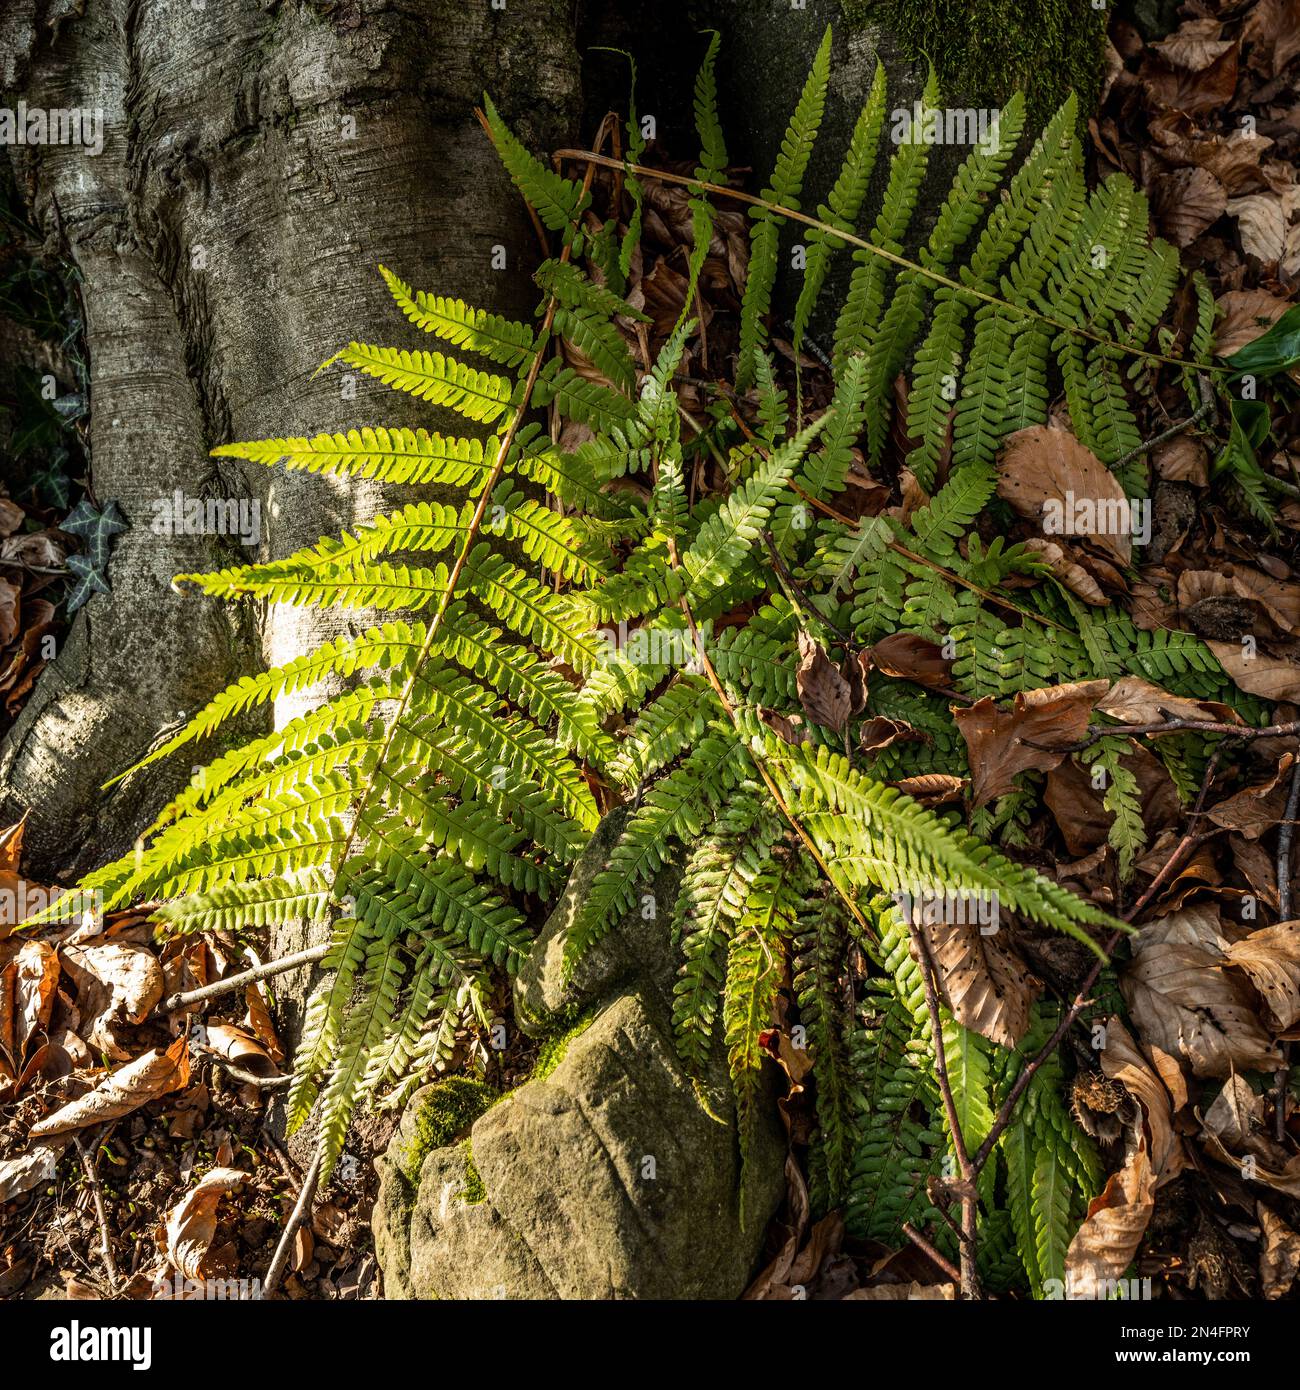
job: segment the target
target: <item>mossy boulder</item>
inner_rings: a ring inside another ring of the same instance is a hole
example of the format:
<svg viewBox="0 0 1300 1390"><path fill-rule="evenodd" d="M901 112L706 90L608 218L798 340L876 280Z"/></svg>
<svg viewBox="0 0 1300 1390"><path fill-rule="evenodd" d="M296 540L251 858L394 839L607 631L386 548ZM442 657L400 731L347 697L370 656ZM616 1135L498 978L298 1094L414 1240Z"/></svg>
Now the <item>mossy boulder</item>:
<svg viewBox="0 0 1300 1390"><path fill-rule="evenodd" d="M668 930L672 874L646 890L659 895L653 914L638 908L593 950L569 983L561 975L564 942L578 903L616 839L625 817L607 816L516 983L516 1011L546 1037L533 1078L477 1114L467 1132L439 1130L436 1120L465 1113L475 1098L428 1088L413 1100L379 1166L381 1184L374 1216L376 1248L389 1298L733 1298L742 1291L754 1270L766 1224L784 1192L785 1141L772 1098L751 1132L742 1190L740 1147L720 1039L705 1077L689 1078L677 1057L671 1026L671 994L676 965ZM421 1136L444 1133L444 1144L421 1152ZM418 1173L411 1171L412 1154L421 1154Z"/></svg>
<svg viewBox="0 0 1300 1390"><path fill-rule="evenodd" d="M740 1155L728 1104L717 1119L680 1069L670 1036L642 995L631 992L615 1000L575 1037L550 1078L532 1081L493 1104L473 1125L469 1139L426 1155L416 1184L409 1184L391 1149L380 1162L381 1196L375 1212L376 1244L388 1298L735 1298L751 1276L766 1222L783 1193L783 1147L775 1123L758 1135L745 1179L747 1223L740 1225Z"/></svg>

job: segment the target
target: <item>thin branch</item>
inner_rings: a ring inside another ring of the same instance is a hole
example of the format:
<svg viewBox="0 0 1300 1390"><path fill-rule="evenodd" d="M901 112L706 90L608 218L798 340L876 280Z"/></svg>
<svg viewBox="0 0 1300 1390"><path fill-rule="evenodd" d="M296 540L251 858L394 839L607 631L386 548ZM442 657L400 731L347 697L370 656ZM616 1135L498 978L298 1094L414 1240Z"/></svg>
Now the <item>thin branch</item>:
<svg viewBox="0 0 1300 1390"><path fill-rule="evenodd" d="M1276 868L1280 922L1290 921L1292 913L1292 884L1291 853L1297 813L1300 809L1300 758L1292 771L1289 793L1279 834ZM1290 1072L1289 1046L1284 1040L1281 1044L1282 1061L1275 1074L1276 1091L1274 1109L1275 1137L1281 1143L1286 1137L1286 1096Z"/></svg>
<svg viewBox="0 0 1300 1390"><path fill-rule="evenodd" d="M990 1131L973 1160L976 1176L981 1173L998 1140L1010 1123L1017 1103L1037 1071L1052 1054L1090 1001L1089 996L1106 962L1123 939L1124 932L1117 929L1103 946L1103 954L1093 964L1070 1006L1049 1039L1022 1070L1000 1107ZM1138 917L1173 874L1187 850L1209 837L1195 834L1193 827L1202 813L1221 750L1216 749L1207 763L1198 797L1190 817L1188 830L1139 900L1122 915L1129 922Z"/></svg>
<svg viewBox="0 0 1300 1390"><path fill-rule="evenodd" d="M88 1187L91 1193L100 1235L100 1251L111 1294L117 1295L120 1285L120 1278L111 1246L111 1236L100 1182L92 1154L79 1134L74 1134L74 1140Z"/></svg>
<svg viewBox="0 0 1300 1390"><path fill-rule="evenodd" d="M238 990L246 985L322 959L329 953L330 945L325 943L300 951L187 992L178 992L164 999L158 1008L157 1012L168 1013Z"/></svg>
<svg viewBox="0 0 1300 1390"><path fill-rule="evenodd" d="M981 1298L976 1261L977 1185L979 1171L970 1157L960 1123L948 1069L938 1001L937 974L931 952L922 930L909 919L908 927L921 971L923 988L930 1019L934 1056L940 1090L962 1178L960 1197L962 1212L961 1239L959 1245L961 1294L964 1299L973 1300Z"/></svg>
<svg viewBox="0 0 1300 1390"><path fill-rule="evenodd" d="M1159 721L1135 725L1123 724L1090 726L1087 737L1074 743L1043 745L1026 739L1021 741L1025 746L1052 752L1070 753L1082 751L1106 736L1136 737L1165 735L1183 732L1195 732L1205 735L1220 734L1226 737L1250 740L1268 737L1288 737L1300 734L1300 720L1261 727L1233 724L1221 721L1198 720L1185 718L1169 718Z"/></svg>
<svg viewBox="0 0 1300 1390"><path fill-rule="evenodd" d="M311 1165L304 1179L295 1206L286 1223L257 1297L263 1300L268 1298L276 1291L288 1261L294 1238L311 1207L321 1175L324 1151L322 1146L318 1145Z"/></svg>
<svg viewBox="0 0 1300 1390"><path fill-rule="evenodd" d="M901 1228L906 1237L941 1270L953 1280L960 1283L961 1277L959 1270L920 1233L909 1223L904 1222Z"/></svg>
<svg viewBox="0 0 1300 1390"><path fill-rule="evenodd" d="M1216 410L1212 389L1203 373L1198 373L1197 379L1201 402L1198 408L1187 418L1134 448L1107 465L1110 471L1115 472L1123 466L1198 425L1202 421L1215 414Z"/></svg>

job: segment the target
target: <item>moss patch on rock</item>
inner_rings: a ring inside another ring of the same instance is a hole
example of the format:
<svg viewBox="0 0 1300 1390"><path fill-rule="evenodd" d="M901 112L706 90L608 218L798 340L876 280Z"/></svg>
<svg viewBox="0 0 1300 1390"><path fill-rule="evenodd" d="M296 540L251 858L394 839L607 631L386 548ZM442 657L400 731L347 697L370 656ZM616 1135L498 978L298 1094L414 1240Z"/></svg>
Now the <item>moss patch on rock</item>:
<svg viewBox="0 0 1300 1390"><path fill-rule="evenodd" d="M435 1149L445 1146L470 1127L498 1098L497 1092L483 1082L467 1077L454 1076L434 1084L423 1099L415 1121L413 1137L402 1154L401 1168L409 1182L418 1183L420 1170L427 1155Z"/></svg>
<svg viewBox="0 0 1300 1390"><path fill-rule="evenodd" d="M528 1079L535 1081L548 1079L563 1061L571 1042L590 1026L598 1010L592 1007L571 1018L559 1023L556 1029L542 1043L533 1069Z"/></svg>
<svg viewBox="0 0 1300 1390"><path fill-rule="evenodd" d="M1086 122L1096 106L1102 76L1106 9L1093 9L1087 0L1021 0L1014 4L992 0L845 0L844 9L851 23L880 22L890 31L910 59L933 62L945 98L989 105L1004 103L1014 90L1025 91L1030 128L1043 126L1072 90L1078 94L1081 122Z"/></svg>
<svg viewBox="0 0 1300 1390"><path fill-rule="evenodd" d="M475 1162L471 1141L467 1139L462 1144L465 1171L464 1184L461 1195L462 1200L468 1205L476 1205L486 1200L487 1194L484 1182Z"/></svg>

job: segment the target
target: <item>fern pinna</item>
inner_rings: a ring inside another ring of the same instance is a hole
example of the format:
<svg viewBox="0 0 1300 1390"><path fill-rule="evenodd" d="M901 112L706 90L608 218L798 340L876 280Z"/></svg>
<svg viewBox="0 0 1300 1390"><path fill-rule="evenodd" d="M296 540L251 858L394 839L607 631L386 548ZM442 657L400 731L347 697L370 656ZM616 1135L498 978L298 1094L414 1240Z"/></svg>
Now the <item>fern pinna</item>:
<svg viewBox="0 0 1300 1390"><path fill-rule="evenodd" d="M283 559L182 578L215 597L392 611L392 619L229 687L146 761L209 737L249 708L332 679L343 691L210 763L157 819L137 852L89 876L108 907L149 900L164 931L243 930L306 917L331 924L324 983L309 1009L289 1106L297 1124L319 1103L324 1169L335 1161L356 1104L387 1091L398 1097L450 1054L458 1029L486 1025L491 970L518 967L539 905L553 895L599 819L593 784L636 806L569 928L567 963L596 945L670 856L685 860L670 927L681 959L673 1022L683 1063L700 1072L715 1045L726 1050L744 1139L761 1089L766 1032L784 1007L807 1036L818 1113L812 1167L817 1203L842 1206L854 1233L899 1242L903 1222L931 1222L930 1178L948 1172L954 1143L934 1077L944 1057L964 1145L976 1148L1054 1010L1040 1002L1028 1033L1010 1050L942 1013L936 1038L899 901L918 892L994 897L1009 917L1093 944L1107 914L1010 856L1041 785L1022 773L1016 790L970 816L927 809L901 789L966 771L951 699L1000 701L1059 681L1138 674L1176 693L1236 700L1208 648L1184 633L1148 632L1084 605L1031 550L980 535L1004 438L1045 420L1058 386L1078 435L1134 494L1145 486L1128 389L1175 288L1176 256L1149 236L1143 198L1122 175L1087 193L1071 100L1006 178L1025 121L1019 96L1000 113L1000 141L965 158L915 260L904 256L930 150L919 136L895 148L867 237L856 233L881 147L887 86L878 70L833 186L811 220L798 209L830 82L829 32L812 65L763 197L751 200L750 256L738 321L736 379L701 416L683 407L678 384L702 354L697 292L715 251L716 198L729 195L710 40L694 93L701 152L694 178L626 166L602 221L590 189L530 155L487 102L484 121L511 177L562 251L539 266L539 324L519 323L383 276L403 316L440 351L351 343L334 359L472 422L464 437L378 427L221 446L217 454L260 464L432 486L458 501L418 501ZM1099 1178L1095 1156L1062 1105L1057 1073L1041 1068L980 1181L982 1252L988 1277L1038 1288L1059 1273L1071 1229ZM831 261L854 245L849 292L834 321L829 405L814 410L766 352L782 241L792 225L809 226L805 274L792 321L795 347L808 343ZM627 294L649 177L687 183L692 239L676 325L658 337ZM922 505L866 517L843 512L854 468L881 472L897 408ZM1107 770L1113 844L1127 873L1143 841L1140 809L1119 733L1089 751ZM860 660L880 639L902 631L952 654L943 694ZM851 674L838 716L808 712L795 672L808 659ZM909 736L861 746L862 720L891 719ZM536 406L582 441L565 449L529 415ZM1165 739L1164 757L1204 758L1190 740Z"/></svg>

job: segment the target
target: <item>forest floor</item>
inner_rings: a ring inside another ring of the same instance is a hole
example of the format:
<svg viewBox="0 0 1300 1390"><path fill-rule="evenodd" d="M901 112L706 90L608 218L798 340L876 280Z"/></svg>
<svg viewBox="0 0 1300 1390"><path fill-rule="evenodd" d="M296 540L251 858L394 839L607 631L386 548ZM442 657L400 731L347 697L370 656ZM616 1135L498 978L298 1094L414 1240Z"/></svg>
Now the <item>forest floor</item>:
<svg viewBox="0 0 1300 1390"><path fill-rule="evenodd" d="M272 987L254 983L200 1006L160 1009L161 1001L257 963L242 945L213 938L158 943L139 911L20 937L0 922L0 1297L202 1297L204 1285L247 1289L263 1275L304 1173L274 1134L274 1107L287 1079ZM1291 306L1300 269L1300 0L1192 1L1173 35L1150 42L1128 20L1113 19L1105 97L1089 127L1095 176L1124 171L1149 195L1158 229L1209 282L1222 313L1216 349L1225 356L1257 338ZM1273 1091L1214 1086L1165 1051L1159 1006L1130 1020L1158 1067L1165 1098L1149 1121L1184 1157L1164 1175L1136 1267L1172 1298L1285 1297L1300 1269L1300 1115L1292 1081ZM1269 914L1292 919L1292 839L1300 781L1295 738L1254 739L1212 766L1195 795L1181 802L1167 771L1150 753L1135 762L1152 839L1137 867L1144 905L1204 964L1182 1005L1225 1024L1224 991L1244 1013L1274 1011L1283 1048L1300 1036L1300 961L1281 946L1247 982L1231 973L1216 909L1256 899ZM1265 463L1282 482L1275 532L1225 503L1214 486L1215 432L1183 430L1152 451L1156 533L1137 584L1114 598L1142 628L1184 628L1229 645L1255 633L1271 652L1267 691L1280 723L1300 714L1300 411L1273 413L1278 455ZM7 404L7 457L22 461L0 502L0 728L15 716L45 661L43 639L67 623L68 558L92 552L95 531L59 529L66 509L82 497L76 420L53 416L28 392ZM838 1213L813 1222L800 1163L790 1163L788 1205L773 1224L753 1298L876 1296L882 1284L934 1283L931 1258L915 1246L896 1251L847 1240ZM395 1124L390 1111L355 1125L337 1172L297 1239L282 1292L290 1298L380 1298L368 1225L376 1188L373 1163ZM62 306L15 237L0 258L4 313L27 324L33 371L52 370L72 389L82 385ZM1064 775L1037 839L1061 836L1072 855L1062 878L1119 911L1099 792ZM677 320L691 217L683 189L649 186L646 237L662 253L633 265L633 296L654 320ZM703 283L704 315L717 354L732 335L748 245L743 215L720 212L730 271ZM1131 1103L1080 1071L1074 1113L1097 1137L1112 1171L1120 1165L1115 1116ZM860 514L919 504L900 437L887 477L858 476L851 501ZM531 1069L530 1049L522 1040L500 1056L466 1036L453 1063L509 1084ZM1146 397L1139 427L1149 440L1184 418L1185 396L1172 376ZM0 889L31 904L42 887L22 879L20 825L0 840ZM812 1123L798 1070L773 1040L791 1083L783 1109L797 1155ZM1066 999L1087 966L1069 948L1032 962ZM829 382L816 356L800 363L813 404L829 398ZM1194 306L1189 296L1176 303L1171 327L1185 339ZM33 1150L27 1136L57 1115L65 1124ZM644 159L679 167L652 145Z"/></svg>

